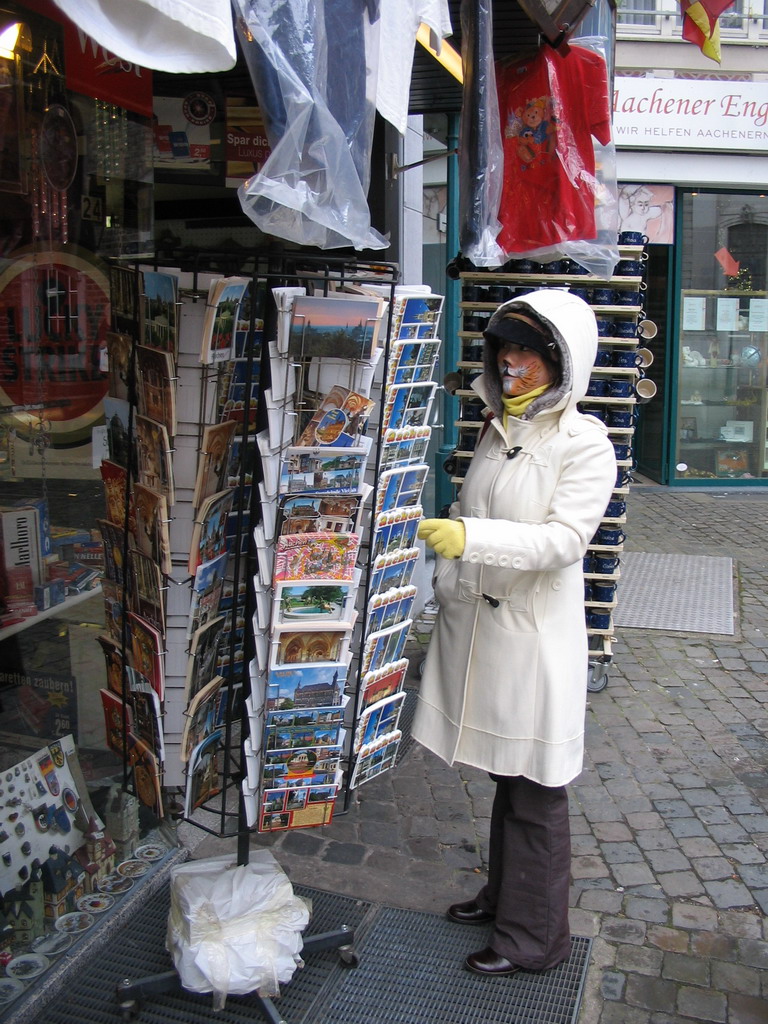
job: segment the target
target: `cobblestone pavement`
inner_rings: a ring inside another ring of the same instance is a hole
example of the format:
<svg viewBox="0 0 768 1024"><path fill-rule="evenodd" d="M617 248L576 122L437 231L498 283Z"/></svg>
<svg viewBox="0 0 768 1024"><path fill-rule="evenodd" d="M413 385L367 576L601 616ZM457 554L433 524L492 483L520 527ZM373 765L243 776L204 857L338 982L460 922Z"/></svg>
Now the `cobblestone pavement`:
<svg viewBox="0 0 768 1024"><path fill-rule="evenodd" d="M768 1023L768 603L768 495L755 491L705 492L636 485L628 501L628 550L726 556L735 559L737 622L735 636L628 629L618 631L606 690L589 696L585 769L571 787L573 847L571 920L572 932L595 939L579 1021L583 1024L678 1024L694 1022ZM349 807L327 827L253 838L255 845L269 845L293 881L374 902L419 910L440 911L451 902L474 895L483 882L492 785L484 774L462 766L449 767L413 743L397 768L354 792ZM415 687L431 624L428 614L419 621L411 646L410 686ZM220 839L199 844L195 857L223 853Z"/></svg>

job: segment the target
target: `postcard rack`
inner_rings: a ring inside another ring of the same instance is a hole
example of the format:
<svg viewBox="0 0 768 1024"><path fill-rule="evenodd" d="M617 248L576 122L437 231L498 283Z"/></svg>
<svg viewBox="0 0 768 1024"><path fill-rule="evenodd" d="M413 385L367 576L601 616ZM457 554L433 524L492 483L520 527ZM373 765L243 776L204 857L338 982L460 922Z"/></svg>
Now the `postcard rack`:
<svg viewBox="0 0 768 1024"><path fill-rule="evenodd" d="M110 396L107 410L109 455L103 472L108 512L103 524L107 566L105 584L110 634L100 638L110 674L103 696L110 746L124 754L125 784L161 815L168 812L218 836L238 836L238 861L246 864L250 832L324 825L353 789L393 766L401 736L398 726L407 660L402 656L416 590L410 581L419 553L415 540L425 480L442 298L423 286L399 286L396 265L278 253L250 256L234 267L231 254L185 252L156 262L116 260L111 270L113 320L108 349ZM145 690L152 715L139 737L133 694Z"/></svg>

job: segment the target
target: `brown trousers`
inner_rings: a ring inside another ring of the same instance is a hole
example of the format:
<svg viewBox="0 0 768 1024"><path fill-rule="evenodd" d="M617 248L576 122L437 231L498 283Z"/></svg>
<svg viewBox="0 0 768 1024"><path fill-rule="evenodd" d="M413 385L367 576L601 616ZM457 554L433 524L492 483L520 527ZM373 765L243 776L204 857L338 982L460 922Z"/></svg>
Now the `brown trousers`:
<svg viewBox="0 0 768 1024"><path fill-rule="evenodd" d="M495 951L521 967L537 970L548 969L567 959L570 953L570 933L568 917L571 854L568 799L565 787L546 787L525 778L490 775L497 785L491 816L488 882L479 893L476 902L483 909L495 913L496 918L490 944Z"/></svg>

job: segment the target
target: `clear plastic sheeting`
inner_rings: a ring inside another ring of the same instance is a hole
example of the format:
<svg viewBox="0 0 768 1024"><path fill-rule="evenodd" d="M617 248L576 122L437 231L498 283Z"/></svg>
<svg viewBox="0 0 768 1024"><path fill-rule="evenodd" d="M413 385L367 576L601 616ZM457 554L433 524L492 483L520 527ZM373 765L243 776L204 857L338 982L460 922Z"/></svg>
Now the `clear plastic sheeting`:
<svg viewBox="0 0 768 1024"><path fill-rule="evenodd" d="M379 23L377 0L282 0L232 0L238 33L265 124L271 152L263 167L238 189L242 209L263 232L299 244L326 249L351 246L358 250L387 248L389 242L371 226L367 199L375 109Z"/></svg>
<svg viewBox="0 0 768 1024"><path fill-rule="evenodd" d="M462 57L464 72L464 95L459 137L459 178L460 182L459 243L463 255L478 267L497 267L506 259L496 241L500 226L497 216L501 197L503 158L494 62L491 0L462 0L461 13L462 37Z"/></svg>
<svg viewBox="0 0 768 1024"><path fill-rule="evenodd" d="M171 906L168 923L166 945L185 989L197 993L213 992L215 1008L222 1009L227 995L256 992L265 997L279 996L279 985L288 982L301 962L302 932L310 919L306 903L294 894L292 885L269 850L252 851L249 864L239 866L231 856L188 862L171 869Z"/></svg>

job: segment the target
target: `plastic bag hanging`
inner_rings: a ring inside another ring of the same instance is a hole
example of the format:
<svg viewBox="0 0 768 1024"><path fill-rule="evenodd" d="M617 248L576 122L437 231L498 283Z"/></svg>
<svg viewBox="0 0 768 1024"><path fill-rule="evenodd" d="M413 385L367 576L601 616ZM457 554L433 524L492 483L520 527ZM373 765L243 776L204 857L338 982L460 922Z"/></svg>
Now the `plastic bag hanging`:
<svg viewBox="0 0 768 1024"><path fill-rule="evenodd" d="M371 226L367 197L374 120L378 22L374 0L334 0L326 6L323 0L286 0L278 5L271 0L232 0L239 38L265 122L271 152L263 167L237 190L243 210L263 232L300 244L326 249L352 245L357 250L386 248L390 243Z"/></svg>
<svg viewBox="0 0 768 1024"><path fill-rule="evenodd" d="M487 0L462 0L461 12L464 91L459 138L459 178L460 182L459 241L462 254L476 266L496 267L506 259L496 241L500 226L497 217L501 195L503 157L493 51L491 1Z"/></svg>

